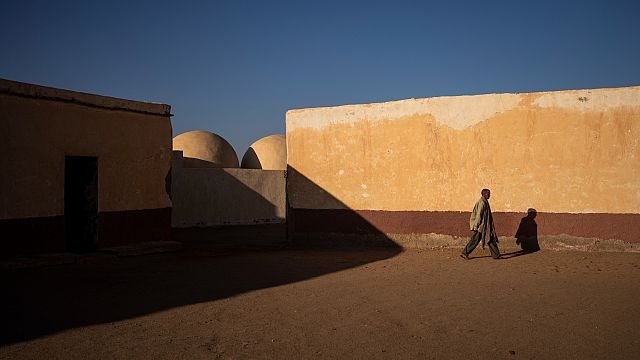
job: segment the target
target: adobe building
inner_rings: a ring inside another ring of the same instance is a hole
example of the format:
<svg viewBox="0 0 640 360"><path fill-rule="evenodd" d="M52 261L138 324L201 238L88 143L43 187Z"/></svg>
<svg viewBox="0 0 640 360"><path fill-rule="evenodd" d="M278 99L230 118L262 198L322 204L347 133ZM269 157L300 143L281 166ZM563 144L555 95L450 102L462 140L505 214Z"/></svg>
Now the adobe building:
<svg viewBox="0 0 640 360"><path fill-rule="evenodd" d="M321 241L329 234L350 236L344 238L386 238L402 246L464 246L469 236L468 215L483 187L492 189L491 205L499 235L513 239L529 213L530 234L557 248L617 250L640 250L640 87L427 98L368 104L295 110L288 111L286 117L288 169L287 189L290 231L298 241L306 241L315 233Z"/></svg>
<svg viewBox="0 0 640 360"><path fill-rule="evenodd" d="M239 167L238 157L231 145L221 136L207 131L197 130L180 134L173 139L174 158L172 164L172 191L173 207L172 216L173 238L184 242L194 239L200 246L219 246L270 245L286 241L286 194L285 177L286 151L283 135L271 135L256 141L247 151L243 159L243 168Z"/></svg>
<svg viewBox="0 0 640 360"><path fill-rule="evenodd" d="M0 256L29 253L67 251L89 251L93 249L148 241L169 240L171 227L170 170L172 153L170 111L170 105L139 102L22 83L0 79L0 153L0 188L2 192L0 206Z"/></svg>

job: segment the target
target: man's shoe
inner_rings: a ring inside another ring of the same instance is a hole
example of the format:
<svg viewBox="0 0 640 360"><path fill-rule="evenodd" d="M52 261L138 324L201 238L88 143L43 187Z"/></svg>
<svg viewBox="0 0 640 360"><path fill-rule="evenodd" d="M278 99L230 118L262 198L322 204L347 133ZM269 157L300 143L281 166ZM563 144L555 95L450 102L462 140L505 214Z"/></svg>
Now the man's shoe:
<svg viewBox="0 0 640 360"><path fill-rule="evenodd" d="M463 253L461 253L460 256L461 257L466 260L469 260L469 256L467 254Z"/></svg>

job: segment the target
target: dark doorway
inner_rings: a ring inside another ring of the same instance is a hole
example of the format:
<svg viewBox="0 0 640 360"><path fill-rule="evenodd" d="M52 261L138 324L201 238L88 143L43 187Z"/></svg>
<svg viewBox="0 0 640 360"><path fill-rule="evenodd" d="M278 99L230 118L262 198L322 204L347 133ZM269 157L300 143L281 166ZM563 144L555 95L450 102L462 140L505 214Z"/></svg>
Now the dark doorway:
<svg viewBox="0 0 640 360"><path fill-rule="evenodd" d="M64 208L66 246L69 251L76 252L89 252L94 250L97 239L98 197L98 161L97 157L71 156L65 156L65 201Z"/></svg>

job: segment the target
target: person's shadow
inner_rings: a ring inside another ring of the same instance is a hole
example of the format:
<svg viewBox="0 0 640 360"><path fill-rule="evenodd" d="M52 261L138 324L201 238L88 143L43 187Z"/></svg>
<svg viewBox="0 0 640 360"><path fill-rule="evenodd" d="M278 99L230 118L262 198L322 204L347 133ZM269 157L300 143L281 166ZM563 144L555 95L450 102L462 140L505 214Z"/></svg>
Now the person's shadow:
<svg viewBox="0 0 640 360"><path fill-rule="evenodd" d="M538 251L540 250L540 248L537 236L537 224L535 220L537 212L534 208L529 208L526 216L521 219L520 223L515 235L517 245L520 245L521 249L511 253L503 254L503 257L509 258L523 255Z"/></svg>

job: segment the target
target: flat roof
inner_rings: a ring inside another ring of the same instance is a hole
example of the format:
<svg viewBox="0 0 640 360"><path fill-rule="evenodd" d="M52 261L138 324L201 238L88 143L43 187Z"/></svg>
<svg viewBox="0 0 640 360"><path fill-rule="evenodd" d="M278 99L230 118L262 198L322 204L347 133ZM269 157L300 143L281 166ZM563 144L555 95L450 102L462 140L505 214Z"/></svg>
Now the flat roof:
<svg viewBox="0 0 640 360"><path fill-rule="evenodd" d="M74 91L44 86L14 81L0 78L0 94L6 94L24 97L66 102L112 110L118 110L164 116L171 116L171 106L166 104L136 101L112 97Z"/></svg>

